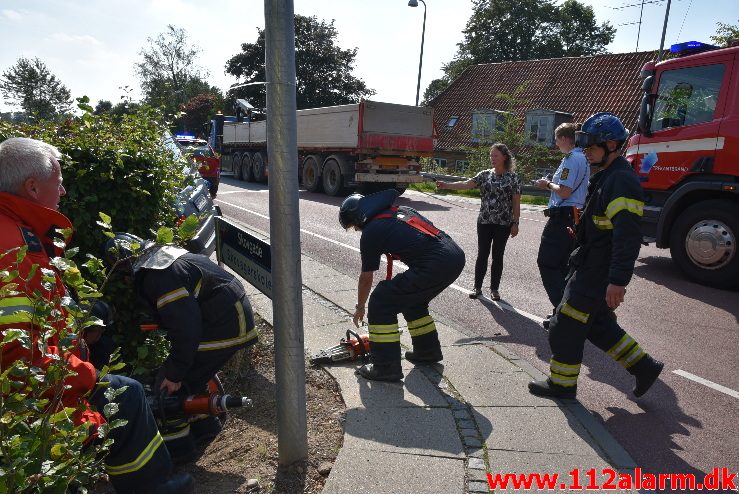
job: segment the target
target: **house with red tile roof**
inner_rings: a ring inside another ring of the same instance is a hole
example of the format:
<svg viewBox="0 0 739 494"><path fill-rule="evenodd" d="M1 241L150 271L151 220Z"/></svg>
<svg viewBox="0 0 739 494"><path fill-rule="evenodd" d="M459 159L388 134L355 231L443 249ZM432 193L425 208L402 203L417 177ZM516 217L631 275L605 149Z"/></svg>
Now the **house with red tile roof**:
<svg viewBox="0 0 739 494"><path fill-rule="evenodd" d="M465 148L489 142L490 129L494 129L501 118L505 118L507 110L521 118L532 140L550 147L554 146L553 131L561 122L582 122L591 114L601 111L610 111L619 116L628 129L635 131L642 92L641 69L645 63L656 59L656 51L630 53L482 64L470 66L428 105L434 108L434 119L438 136L434 157L438 165L445 166L452 172L464 166L466 159ZM515 95L513 105L508 104L500 95Z"/></svg>

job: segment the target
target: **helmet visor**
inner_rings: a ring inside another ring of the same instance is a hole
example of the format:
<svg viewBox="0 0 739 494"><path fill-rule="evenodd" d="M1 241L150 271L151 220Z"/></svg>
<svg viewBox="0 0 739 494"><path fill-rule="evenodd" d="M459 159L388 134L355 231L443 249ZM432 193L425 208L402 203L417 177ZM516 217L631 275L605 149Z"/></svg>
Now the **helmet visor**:
<svg viewBox="0 0 739 494"><path fill-rule="evenodd" d="M581 131L577 131L575 134L575 146L584 149L600 143L598 136L590 133Z"/></svg>

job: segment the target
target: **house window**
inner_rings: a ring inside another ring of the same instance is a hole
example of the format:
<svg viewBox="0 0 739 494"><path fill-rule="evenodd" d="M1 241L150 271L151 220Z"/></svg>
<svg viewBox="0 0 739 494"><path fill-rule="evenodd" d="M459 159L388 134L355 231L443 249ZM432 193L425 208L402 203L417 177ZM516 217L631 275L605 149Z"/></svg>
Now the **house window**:
<svg viewBox="0 0 739 494"><path fill-rule="evenodd" d="M502 132L506 123L506 119L510 116L510 113L496 110L490 110L487 109L474 111L472 115L472 132L471 141L474 143L492 142L494 132Z"/></svg>
<svg viewBox="0 0 739 494"><path fill-rule="evenodd" d="M554 114L538 114L535 113L526 115L526 125L527 133L531 142L542 144L546 146L553 146L553 134L554 130L553 126L554 122Z"/></svg>
<svg viewBox="0 0 739 494"><path fill-rule="evenodd" d="M447 124L447 127L450 128L454 127L456 124L459 118L459 116L451 116Z"/></svg>
<svg viewBox="0 0 739 494"><path fill-rule="evenodd" d="M456 160L456 172L461 173L463 173L468 169L469 165L469 161L465 160Z"/></svg>
<svg viewBox="0 0 739 494"><path fill-rule="evenodd" d="M435 168L436 167L446 167L447 165L447 159L441 158L433 158L432 162Z"/></svg>

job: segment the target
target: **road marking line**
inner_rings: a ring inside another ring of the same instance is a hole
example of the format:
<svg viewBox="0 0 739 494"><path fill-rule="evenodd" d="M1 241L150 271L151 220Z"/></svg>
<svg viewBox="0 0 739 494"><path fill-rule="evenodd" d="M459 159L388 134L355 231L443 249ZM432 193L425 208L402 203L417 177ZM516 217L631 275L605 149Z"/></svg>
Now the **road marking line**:
<svg viewBox="0 0 739 494"><path fill-rule="evenodd" d="M480 298L498 306L499 308L513 312L529 319L540 325L544 319L516 308L506 302L499 301L495 301L485 296L481 296ZM307 230L301 228L300 231L304 233L346 248L359 253L360 249L355 247ZM269 216L264 215L255 211L234 204L219 200L222 203L235 208L252 214L265 219L269 220ZM451 284L450 288L454 289L466 295L472 294L472 291L455 284ZM400 270L404 271L408 269L403 263L396 261L395 266ZM386 263L384 254L382 262Z"/></svg>
<svg viewBox="0 0 739 494"><path fill-rule="evenodd" d="M219 192L219 195L233 194L237 193L250 192L263 192L261 191L254 191L246 189L241 190L223 191Z"/></svg>
<svg viewBox="0 0 739 494"><path fill-rule="evenodd" d="M695 375L679 369L672 371L676 374L698 383L702 384L708 387L733 397L739 399L739 392L713 382Z"/></svg>

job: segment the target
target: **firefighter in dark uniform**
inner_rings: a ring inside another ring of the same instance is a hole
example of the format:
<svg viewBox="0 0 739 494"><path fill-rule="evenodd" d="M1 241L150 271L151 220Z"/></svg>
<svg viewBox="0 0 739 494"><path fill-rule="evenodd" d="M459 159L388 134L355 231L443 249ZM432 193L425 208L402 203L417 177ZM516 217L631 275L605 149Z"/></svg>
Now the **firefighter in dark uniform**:
<svg viewBox="0 0 739 494"><path fill-rule="evenodd" d="M576 145L584 149L588 162L599 170L591 177L586 203L577 232L578 247L573 251L570 261L571 269L563 297L550 323L549 341L553 355L550 361L550 377L544 381L531 381L529 391L534 395L563 398L575 398L584 345L586 338L614 359L635 377L634 395L638 397L643 395L657 379L664 365L647 354L635 340L618 325L614 311L623 301L641 245L640 223L644 204L643 193L635 173L619 151L629 135L619 119L611 113L598 113L587 119L576 136Z"/></svg>
<svg viewBox="0 0 739 494"><path fill-rule="evenodd" d="M558 306L565 288L568 271L568 259L574 246L572 237L570 233L574 227L586 198L589 173L589 167L582 150L575 146L575 133L577 126L572 123L563 123L555 131L555 142L560 151L565 155L551 179L544 178L534 181L535 187L550 190L550 198L544 214L548 219L543 231L538 253L537 263L544 288L554 310ZM549 321L554 311L542 323L548 329Z"/></svg>
<svg viewBox="0 0 739 494"><path fill-rule="evenodd" d="M364 319L366 304L369 296L368 319L371 362L362 366L357 372L363 377L370 380L398 381L402 379L400 337L397 314L402 313L407 323L413 346L405 355L406 359L415 364L429 364L441 361L443 356L434 320L429 313L429 302L458 278L465 264L465 254L448 235L434 227L432 223L411 207L391 207L398 195L396 190L385 190L365 197L354 193L342 203L339 214L340 225L345 229L354 228L362 232L360 243L362 270L358 283L358 300L353 318L355 325ZM379 282L370 297L374 272L379 269L382 253L388 257L387 279ZM403 261L409 269L392 277L392 259Z"/></svg>
<svg viewBox="0 0 739 494"><path fill-rule="evenodd" d="M129 262L136 291L156 316L160 329L165 330L171 346L169 355L158 373L155 389L170 394L180 391L181 386L189 394L205 393L209 381L238 350L257 342L257 336L252 310L243 286L236 278L203 255L194 254L178 247L166 245L154 245L130 234L120 233L105 246L108 263L133 256ZM189 422L175 420L166 424L161 430L165 443L176 462L191 460L195 453L195 442L215 437L220 430L220 422L214 417L210 416ZM144 247L139 253L133 254L134 244Z"/></svg>

